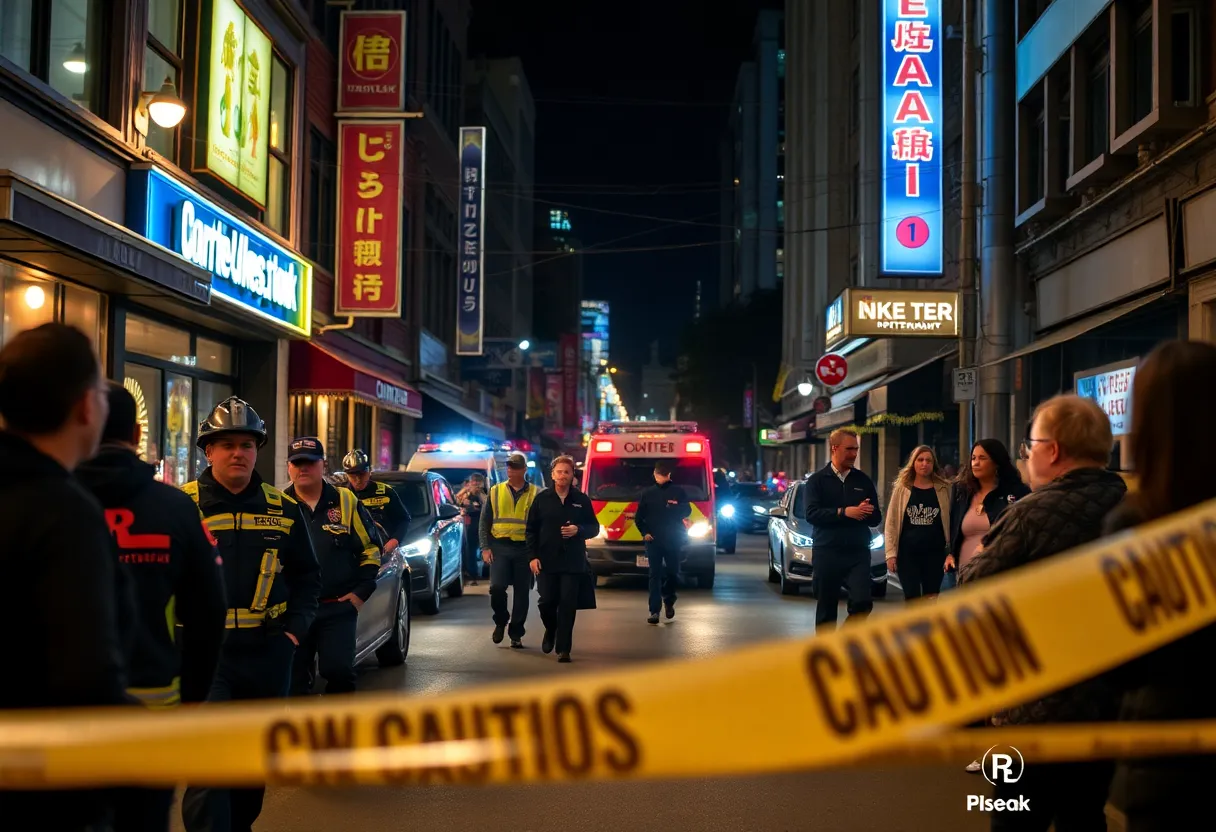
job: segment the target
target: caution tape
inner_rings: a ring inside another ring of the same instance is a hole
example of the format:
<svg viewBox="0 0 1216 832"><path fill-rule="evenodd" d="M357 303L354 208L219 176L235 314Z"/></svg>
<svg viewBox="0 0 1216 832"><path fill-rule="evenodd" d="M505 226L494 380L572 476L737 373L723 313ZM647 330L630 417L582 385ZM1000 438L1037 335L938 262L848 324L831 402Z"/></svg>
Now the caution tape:
<svg viewBox="0 0 1216 832"><path fill-rule="evenodd" d="M958 732L955 727L1094 676L1216 621L1216 500L1150 525L865 622L828 635L767 643L706 659L664 662L622 670L468 689L438 698L369 695L343 699L211 705L157 713L117 709L51 712L10 712L0 715L0 787L277 783L314 785L539 782L736 775L891 761L946 759L1007 741L1030 761L1209 752L1216 746L1216 723L1016 728ZM774 700L783 705L780 731L771 726Z"/></svg>

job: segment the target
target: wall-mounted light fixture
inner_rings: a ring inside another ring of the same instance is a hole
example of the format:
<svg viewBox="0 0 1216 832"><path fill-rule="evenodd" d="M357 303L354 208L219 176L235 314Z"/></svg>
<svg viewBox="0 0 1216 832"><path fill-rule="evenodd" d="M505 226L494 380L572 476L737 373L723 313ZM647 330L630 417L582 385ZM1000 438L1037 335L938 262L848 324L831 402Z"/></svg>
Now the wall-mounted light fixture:
<svg viewBox="0 0 1216 832"><path fill-rule="evenodd" d="M149 119L162 129L173 129L183 120L186 110L186 105L178 96L174 83L167 76L162 86L158 91L145 91L141 93L135 113L135 130L146 137L149 129Z"/></svg>
<svg viewBox="0 0 1216 832"><path fill-rule="evenodd" d="M65 69L74 74L85 74L88 68L86 51L82 43L77 43L62 64Z"/></svg>

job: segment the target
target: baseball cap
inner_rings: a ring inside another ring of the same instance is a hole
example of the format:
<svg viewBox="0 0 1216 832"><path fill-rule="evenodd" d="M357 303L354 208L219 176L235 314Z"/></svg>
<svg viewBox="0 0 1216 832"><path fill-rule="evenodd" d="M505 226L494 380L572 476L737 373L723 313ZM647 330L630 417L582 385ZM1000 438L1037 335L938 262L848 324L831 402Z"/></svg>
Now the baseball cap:
<svg viewBox="0 0 1216 832"><path fill-rule="evenodd" d="M508 468L523 469L527 468L527 461L525 456L521 453L516 452L511 454L507 457L506 464Z"/></svg>
<svg viewBox="0 0 1216 832"><path fill-rule="evenodd" d="M288 462L295 462L306 461L313 462L326 459L324 448L319 438L311 436L293 438L289 448Z"/></svg>

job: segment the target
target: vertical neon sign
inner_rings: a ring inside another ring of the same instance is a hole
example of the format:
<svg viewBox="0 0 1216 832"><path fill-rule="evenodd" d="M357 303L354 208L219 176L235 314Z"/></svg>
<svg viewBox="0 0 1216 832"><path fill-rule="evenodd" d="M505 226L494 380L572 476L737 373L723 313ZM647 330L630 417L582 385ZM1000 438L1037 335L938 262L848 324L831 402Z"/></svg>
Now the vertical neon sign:
<svg viewBox="0 0 1216 832"><path fill-rule="evenodd" d="M940 0L883 0L883 181L881 255L882 272L886 275L920 277L941 275L943 269L942 94Z"/></svg>

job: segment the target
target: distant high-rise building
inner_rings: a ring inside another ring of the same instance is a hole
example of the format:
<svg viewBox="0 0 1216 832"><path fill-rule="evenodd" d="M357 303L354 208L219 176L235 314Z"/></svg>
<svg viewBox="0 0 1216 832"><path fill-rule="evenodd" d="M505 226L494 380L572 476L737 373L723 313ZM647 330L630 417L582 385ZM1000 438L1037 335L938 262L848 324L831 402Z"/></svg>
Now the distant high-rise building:
<svg viewBox="0 0 1216 832"><path fill-rule="evenodd" d="M649 421L659 421L675 419L676 386L673 367L663 365L660 360L658 341L651 344L649 362L642 367L641 386L641 400L638 404L637 417Z"/></svg>
<svg viewBox="0 0 1216 832"><path fill-rule="evenodd" d="M578 334L580 330L580 305L583 287L583 262L580 239L575 237L568 212L561 210L545 210L537 212L535 229L536 251L533 268L533 320L532 337L538 341L555 341L565 334Z"/></svg>
<svg viewBox="0 0 1216 832"><path fill-rule="evenodd" d="M609 340L610 302L597 300L582 300L581 305L582 362L586 385L579 385L583 390L579 409L584 415L585 428L599 416L598 411L601 387L607 382L607 370L609 366Z"/></svg>

